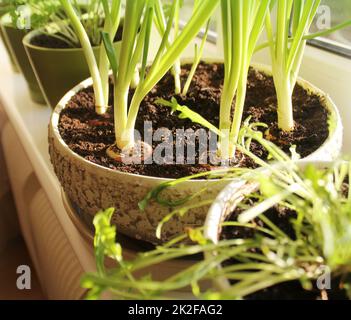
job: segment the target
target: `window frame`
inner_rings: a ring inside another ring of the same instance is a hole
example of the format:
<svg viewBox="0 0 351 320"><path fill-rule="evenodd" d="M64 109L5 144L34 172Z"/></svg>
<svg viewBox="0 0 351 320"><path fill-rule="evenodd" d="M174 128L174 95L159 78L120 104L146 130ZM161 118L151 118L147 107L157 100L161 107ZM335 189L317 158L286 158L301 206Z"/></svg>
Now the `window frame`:
<svg viewBox="0 0 351 320"><path fill-rule="evenodd" d="M313 47L327 51L336 54L345 58L351 59L351 45L348 45L341 42L322 37L317 38L313 39L307 41L307 44ZM211 30L209 30L207 38L207 42L214 44L218 44L218 32ZM202 39L205 33L204 29L199 31L198 37ZM179 24L181 29L187 24L184 21L180 20ZM218 24L221 21L217 21Z"/></svg>
<svg viewBox="0 0 351 320"><path fill-rule="evenodd" d="M325 38L317 38L308 41L308 44L314 47L325 50L332 53L337 54L343 57L351 59L351 47L340 42L339 42Z"/></svg>

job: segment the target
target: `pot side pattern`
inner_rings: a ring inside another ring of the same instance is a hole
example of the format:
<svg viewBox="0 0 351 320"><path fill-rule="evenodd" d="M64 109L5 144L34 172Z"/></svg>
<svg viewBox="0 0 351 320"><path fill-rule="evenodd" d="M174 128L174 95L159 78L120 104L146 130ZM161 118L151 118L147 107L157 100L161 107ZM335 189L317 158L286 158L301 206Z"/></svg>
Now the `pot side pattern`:
<svg viewBox="0 0 351 320"><path fill-rule="evenodd" d="M136 239L150 242L155 244L163 243L184 232L187 228L203 226L209 206L192 209L182 217L177 215L164 225L161 239L156 238L156 230L159 223L164 217L173 211L173 209L161 206L154 201L150 202L144 212L139 209L138 204L152 188L157 186L160 181L144 184L144 176L137 177L130 175L129 176L121 174L119 178L113 175L104 175L94 167L66 154L57 143L51 133L49 133L49 154L56 174L66 194L73 203L81 209L81 214L85 223L91 225L93 219L98 210L114 207L115 211L111 222L118 227L116 231ZM163 197L170 200L180 200L207 186L206 191L191 201L193 203L198 203L205 200L214 199L223 187L225 182L213 183L213 186L207 187L212 181L202 181L198 183L190 182L179 188L166 189L162 193Z"/></svg>

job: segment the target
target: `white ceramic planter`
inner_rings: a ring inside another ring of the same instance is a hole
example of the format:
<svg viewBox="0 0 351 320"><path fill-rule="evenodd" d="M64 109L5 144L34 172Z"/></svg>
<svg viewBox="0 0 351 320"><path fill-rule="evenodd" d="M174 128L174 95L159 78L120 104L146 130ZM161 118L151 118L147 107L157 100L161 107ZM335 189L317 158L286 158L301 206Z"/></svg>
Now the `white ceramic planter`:
<svg viewBox="0 0 351 320"><path fill-rule="evenodd" d="M183 232L186 227L193 227L202 226L205 220L208 208L201 208L193 210L182 218L176 217L166 224L163 230L163 236L161 240L156 238L155 233L158 224L171 210L154 203L150 203L145 212L140 211L138 204L151 189L166 181L171 180L124 173L106 168L89 162L70 150L59 134L58 125L60 114L70 99L80 90L92 85L92 80L88 79L69 91L62 99L53 112L49 127L49 149L52 162L57 176L67 196L83 213L86 224L90 224L96 212L103 208L115 207L116 211L112 220L118 227L118 231L134 238L155 243L163 242ZM299 84L312 91L323 96L330 114L330 136L321 148L306 159L312 160L330 160L336 158L340 152L342 139L342 126L339 112L329 97L305 81L300 80ZM164 192L164 196L174 199L182 198L194 193L207 186L207 192L192 201L199 201L215 197L218 193L228 182L224 181L220 183L213 181L188 181ZM260 66L256 68L268 73L267 67Z"/></svg>

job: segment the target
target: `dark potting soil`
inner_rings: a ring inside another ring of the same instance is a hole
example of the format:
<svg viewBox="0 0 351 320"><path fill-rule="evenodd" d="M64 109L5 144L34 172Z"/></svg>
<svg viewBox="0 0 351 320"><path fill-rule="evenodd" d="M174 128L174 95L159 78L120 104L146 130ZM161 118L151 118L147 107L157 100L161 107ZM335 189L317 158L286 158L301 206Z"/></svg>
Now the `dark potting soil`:
<svg viewBox="0 0 351 320"><path fill-rule="evenodd" d="M324 292L318 289L316 285L310 290L305 290L299 281L291 281L282 283L265 289L245 297L246 300L320 300L324 299L333 300L348 300L347 293L342 287L342 282L340 277L331 279L331 290L325 290ZM292 239L296 239L294 228L291 223L291 219L295 219L297 216L295 211L282 206L277 205L265 212L265 216ZM244 228L240 227L226 226L221 230L221 239L251 239L257 231L251 228ZM238 217L244 210L244 209L237 207L226 220L236 222ZM266 227L262 221L257 218L252 222L259 227ZM249 206L253 206L257 200L250 199L246 199L245 204ZM231 259L225 262L226 265L230 265L238 263L235 259ZM344 187L346 196L350 187L345 183ZM347 280L349 284L351 280L350 275Z"/></svg>
<svg viewBox="0 0 351 320"><path fill-rule="evenodd" d="M32 45L44 48L59 49L69 49L73 47L66 42L60 39L55 37L48 34L42 34L42 33L35 36L30 40ZM122 39L122 35L123 29L124 28L120 27L117 32L115 37L114 42L118 42Z"/></svg>
<svg viewBox="0 0 351 320"><path fill-rule="evenodd" d="M39 34L30 39L31 44L35 46L44 48L61 49L67 49L72 48L68 43L62 40L52 36L45 34Z"/></svg>
<svg viewBox="0 0 351 320"><path fill-rule="evenodd" d="M167 159L162 163L147 165L128 165L116 162L106 155L106 149L113 144L115 139L114 134L113 111L112 106L104 116L97 116L94 110L94 97L92 88L84 89L73 97L61 114L59 125L60 134L69 147L79 155L90 161L103 166L125 172L157 177L172 178L178 178L202 172L208 171L210 166L189 164L175 165L176 149L175 134L177 129L204 129L201 125L196 124L187 119L179 119L176 114L172 114L170 108L158 105L154 102L160 98L168 100L175 96L179 104L185 105L202 116L218 128L219 122L219 107L224 74L224 64L211 64L201 63L198 68L186 98L179 95L174 96L174 80L172 74L167 74L142 102L135 128L144 136L144 121L152 121L153 131L162 128L171 129L173 136L174 154L171 159ZM244 119L251 116L251 122L263 122L269 126L269 135L265 135L287 153L292 145L296 145L300 155L304 157L314 152L324 143L328 136L328 111L324 108L322 99L318 96L310 94L298 85L294 91L293 100L295 123L295 130L289 134L278 130L276 109L277 101L272 77L252 69L249 73L247 98L245 104ZM253 142L251 148L256 155L263 159L267 158L267 153L261 146ZM238 154L239 163L233 164L243 167L254 167L253 161ZM191 66L186 64L182 70L182 82L185 82ZM163 136L162 141L153 143L154 150L161 143L170 137ZM196 140L197 151L200 141ZM111 92L110 99L111 106L113 97ZM197 152L196 157L197 162L200 156Z"/></svg>

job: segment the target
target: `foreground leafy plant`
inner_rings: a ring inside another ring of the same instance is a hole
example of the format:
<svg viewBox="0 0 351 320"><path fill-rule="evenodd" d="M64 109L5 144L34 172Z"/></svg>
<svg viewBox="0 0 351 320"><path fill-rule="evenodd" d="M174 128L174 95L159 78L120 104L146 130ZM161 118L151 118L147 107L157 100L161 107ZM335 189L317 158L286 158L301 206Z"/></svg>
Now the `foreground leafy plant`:
<svg viewBox="0 0 351 320"><path fill-rule="evenodd" d="M340 279L340 289L344 289L351 299L350 283L347 277L351 270L351 214L351 192L349 188L351 180L351 162L339 161L327 168L318 168L311 164L301 170L296 163L270 142L264 140L251 124L240 131L238 148L251 155L247 142L254 140L263 144L274 160L286 159L275 166L254 156L252 157L264 166L258 170L231 169L226 173L217 171L217 177L239 177L259 186L258 192L248 193L248 199L256 199L257 204L243 202L239 205L243 212L239 216L238 220L223 223L223 227L240 229L253 230L253 235L234 239L224 239L215 244L207 240L203 234L203 229L188 229L186 234L149 252L139 254L136 259L124 262L122 253L118 255L117 262L124 264L112 270L103 270L103 253L113 258L115 229L108 224L113 211L102 212L96 218L96 223L103 220L105 227L98 227L95 240L99 273L85 275L82 285L90 290L89 298L99 298L101 293L107 290L117 298L134 299L150 299L172 298L172 291L190 287L194 296L203 299L239 299L276 285L292 281L300 282L304 290L310 291L329 271L333 279ZM156 271L160 264L184 257L191 258L188 266L165 279L159 279L145 271L151 267ZM291 217L292 234L288 234L264 215L267 210L278 205L295 212ZM208 286L208 281L220 279L231 280L220 290ZM173 203L181 209L174 209L179 213L191 207L184 202ZM206 260L199 259L198 254L206 254ZM155 195L165 205L171 205L161 198ZM328 292L324 289L322 297L327 298ZM145 277L134 277L144 271ZM122 247L117 244L119 253ZM172 214L164 220L173 218Z"/></svg>
<svg viewBox="0 0 351 320"><path fill-rule="evenodd" d="M331 277L330 282L334 279L339 279L340 287L335 289L345 290L351 299L350 283L348 278L351 270L350 231L350 215L351 203L349 193L351 166L350 162L341 162L336 163L328 169L319 169L312 165L308 165L306 169L301 172L289 165L276 175L272 173L271 180L263 175L257 175L256 181L260 183L260 194L257 194L257 199L263 199L255 206L242 213L238 219L238 223L247 223L257 217L275 232L274 238L266 238L259 249L264 253L267 264L256 273L257 277L255 282L245 284L246 288L242 291L244 283L241 279L226 291L222 292L223 295L236 293L253 294L257 288L261 289L267 287L267 281L272 285L294 280L299 281L306 291L316 287L316 283L320 286L326 281L325 277ZM270 221L264 215L267 210L277 204L296 212L296 217L291 216L291 223L294 231L293 235L288 235ZM323 298L328 298L328 288L320 287ZM224 275L227 270L235 271L235 265L224 270ZM250 267L236 266L248 272ZM235 279L231 273L225 276L229 279ZM254 256L248 263L253 263L257 260ZM266 267L273 267L268 271Z"/></svg>

